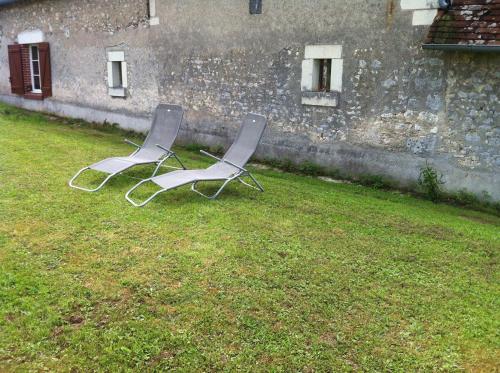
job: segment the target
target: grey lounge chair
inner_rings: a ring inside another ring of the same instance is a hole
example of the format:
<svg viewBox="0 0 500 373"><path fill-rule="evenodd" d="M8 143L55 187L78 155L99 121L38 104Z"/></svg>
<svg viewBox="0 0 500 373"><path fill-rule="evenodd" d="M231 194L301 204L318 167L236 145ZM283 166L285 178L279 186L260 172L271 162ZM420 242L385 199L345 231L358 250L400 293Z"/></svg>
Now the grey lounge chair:
<svg viewBox="0 0 500 373"><path fill-rule="evenodd" d="M138 148L128 157L119 157L109 158L96 163L82 169L69 181L69 185L74 188L90 192L94 192L100 189L114 176L136 165L150 164L154 163L158 165L151 176L155 176L162 164L170 158L174 157L184 170L185 167L175 153L170 149L177 136L183 117L183 110L181 106L161 104L156 108L151 129L142 146L140 146L126 139L125 142ZM109 174L100 185L93 189L86 188L81 186L75 185L74 182L83 172L88 170L94 170Z"/></svg>
<svg viewBox="0 0 500 373"><path fill-rule="evenodd" d="M248 114L243 123L234 142L223 157L219 158L204 151L202 153L219 161L206 169L172 171L162 175L143 180L128 191L125 197L132 204L137 207L141 207L147 204L160 193L191 183L191 190L209 199L215 199L222 191L227 184L235 179L248 186L263 192L264 190L257 180L244 167L247 162L256 150L266 126L266 117L255 114ZM130 198L130 194L141 185L148 182L153 182L162 188L141 203L137 203ZM202 193L196 189L197 183L202 181L223 181L222 185L215 194L208 196ZM244 177L249 177L256 186L249 184L242 179Z"/></svg>

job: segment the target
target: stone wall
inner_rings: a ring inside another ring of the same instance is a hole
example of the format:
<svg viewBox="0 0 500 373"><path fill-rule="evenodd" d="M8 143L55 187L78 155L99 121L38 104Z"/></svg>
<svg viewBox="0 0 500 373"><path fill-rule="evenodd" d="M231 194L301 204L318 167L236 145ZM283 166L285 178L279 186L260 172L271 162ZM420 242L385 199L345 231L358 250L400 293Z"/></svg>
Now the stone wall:
<svg viewBox="0 0 500 373"><path fill-rule="evenodd" d="M411 12L402 11L395 0L364 0L342 1L320 0L263 0L263 15L249 15L248 0L156 0L156 11L160 25L150 26L147 20L147 1L119 0L98 1L94 0L80 1L45 0L0 8L0 98L33 108L64 112L93 119L94 113L114 112L124 127L133 128L137 116L148 116L159 101L182 104L187 111L181 141L227 145L237 129L239 119L248 111L266 114L269 119L269 126L258 152L259 157L289 158L298 162L309 160L348 174L383 174L408 185L417 179L420 166L427 161L443 172L450 190L466 189L479 194L486 191L496 199L500 199L500 126L498 93L500 89L500 56L422 51L421 46L428 26L413 27ZM44 103L29 103L9 96L6 44L12 43L18 33L31 28L42 29L51 45L54 95ZM304 106L301 102L301 65L306 44L342 44L344 65L343 87L338 108ZM107 93L106 49L118 45L125 51L128 68L129 93L126 99L111 98Z"/></svg>

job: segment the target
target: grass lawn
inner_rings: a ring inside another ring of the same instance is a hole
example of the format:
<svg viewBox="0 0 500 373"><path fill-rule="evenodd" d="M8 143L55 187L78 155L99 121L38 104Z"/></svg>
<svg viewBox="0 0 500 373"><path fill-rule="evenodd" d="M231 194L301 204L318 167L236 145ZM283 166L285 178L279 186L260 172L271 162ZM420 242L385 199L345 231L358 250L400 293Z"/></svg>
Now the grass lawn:
<svg viewBox="0 0 500 373"><path fill-rule="evenodd" d="M498 261L500 217L424 201L405 195L348 184L332 184L314 178L260 169L255 174L267 190L263 194L234 183L215 201L206 200L185 188L162 194L142 210L132 207L123 196L136 181L130 177L145 177L153 168L141 167L111 181L102 191L92 194L70 189L66 183L79 168L108 156L125 155L132 151L118 131L100 131L78 121L63 120L0 105L0 371L52 370L63 371L174 370L190 372L227 370L262 371L495 371L500 360L500 281ZM188 167L205 167L212 161L190 151L177 149Z"/></svg>

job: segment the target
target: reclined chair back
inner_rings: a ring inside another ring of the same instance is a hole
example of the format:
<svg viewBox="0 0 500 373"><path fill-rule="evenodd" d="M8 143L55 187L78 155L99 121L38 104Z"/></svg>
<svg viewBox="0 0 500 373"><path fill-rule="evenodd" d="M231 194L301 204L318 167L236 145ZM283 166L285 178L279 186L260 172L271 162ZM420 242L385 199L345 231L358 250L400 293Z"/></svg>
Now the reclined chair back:
<svg viewBox="0 0 500 373"><path fill-rule="evenodd" d="M233 143L224 156L224 159L231 162L240 167L243 167L254 153L261 139L267 124L267 120L264 116L250 113L245 118Z"/></svg>
<svg viewBox="0 0 500 373"><path fill-rule="evenodd" d="M175 105L161 104L156 107L151 128L140 150L135 155L136 157L153 158L158 158L165 152L155 145L159 144L165 148L170 149L174 142L178 134L182 121L184 112L181 106Z"/></svg>

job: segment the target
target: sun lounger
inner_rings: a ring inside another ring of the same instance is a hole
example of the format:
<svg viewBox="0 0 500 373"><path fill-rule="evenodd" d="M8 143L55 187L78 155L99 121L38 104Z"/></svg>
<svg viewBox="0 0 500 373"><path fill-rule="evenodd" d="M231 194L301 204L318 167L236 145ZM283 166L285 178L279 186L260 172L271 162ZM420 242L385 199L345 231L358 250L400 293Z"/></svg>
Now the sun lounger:
<svg viewBox="0 0 500 373"><path fill-rule="evenodd" d="M125 197L132 204L137 207L141 207L147 204L160 193L185 185L190 184L193 191L209 199L215 199L222 191L229 182L236 180L246 185L259 190L264 191L260 184L244 166L255 151L260 141L266 126L266 118L260 115L254 114L248 114L243 123L234 142L223 157L219 158L204 151L202 153L219 161L206 169L172 171L168 173L143 180L128 191ZM138 203L131 199L130 194L140 186L147 182L151 182L159 186L161 189L142 202ZM203 181L223 181L222 185L215 194L208 196L200 192L196 187L198 183ZM249 184L242 179L248 176L255 186Z"/></svg>
<svg viewBox="0 0 500 373"><path fill-rule="evenodd" d="M181 161L171 149L179 131L183 116L183 110L181 106L161 104L156 108L151 129L142 147L126 139L124 140L129 144L134 146L138 149L130 155L125 157L119 157L109 158L96 163L82 169L69 181L69 185L74 188L89 192L94 192L100 189L114 176L121 173L130 168L137 165L152 164L158 164L152 175L155 176L162 164L172 157L176 159L183 169L185 168ZM108 174L108 175L100 185L93 189L80 186L74 184L75 180L84 172L88 170L93 170Z"/></svg>

